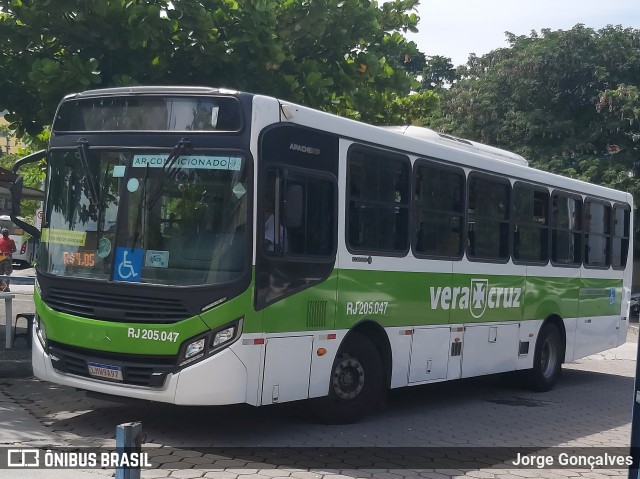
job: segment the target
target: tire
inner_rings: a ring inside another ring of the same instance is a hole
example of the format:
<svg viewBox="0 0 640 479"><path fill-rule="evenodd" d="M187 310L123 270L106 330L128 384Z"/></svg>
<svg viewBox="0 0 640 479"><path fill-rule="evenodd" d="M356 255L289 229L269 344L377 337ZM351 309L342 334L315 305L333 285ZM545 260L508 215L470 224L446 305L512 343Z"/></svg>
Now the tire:
<svg viewBox="0 0 640 479"><path fill-rule="evenodd" d="M546 323L542 327L539 333L535 350L533 367L528 373L528 387L534 391L543 392L550 391L560 376L563 352L562 338L557 326L551 323Z"/></svg>
<svg viewBox="0 0 640 479"><path fill-rule="evenodd" d="M311 400L311 408L313 413L319 421L325 424L348 424L358 421L371 412L383 397L385 390L385 377L382 360L375 346L367 337L359 333L353 332L341 347L334 361L329 382L329 395L325 397Z"/></svg>

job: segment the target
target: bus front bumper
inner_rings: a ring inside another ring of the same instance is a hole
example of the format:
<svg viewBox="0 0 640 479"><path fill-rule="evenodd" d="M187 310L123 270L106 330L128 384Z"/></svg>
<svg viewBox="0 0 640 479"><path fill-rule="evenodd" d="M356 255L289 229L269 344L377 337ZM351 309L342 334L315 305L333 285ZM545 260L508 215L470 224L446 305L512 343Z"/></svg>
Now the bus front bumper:
<svg viewBox="0 0 640 479"><path fill-rule="evenodd" d="M46 353L36 333L35 323L32 332L32 363L34 375L40 379L77 388L105 394L183 405L225 405L245 402L247 382L247 371L245 366L235 353L230 348L220 352L215 355L183 369L176 373L169 373L162 387L154 388L131 385L61 373L54 369L50 355Z"/></svg>

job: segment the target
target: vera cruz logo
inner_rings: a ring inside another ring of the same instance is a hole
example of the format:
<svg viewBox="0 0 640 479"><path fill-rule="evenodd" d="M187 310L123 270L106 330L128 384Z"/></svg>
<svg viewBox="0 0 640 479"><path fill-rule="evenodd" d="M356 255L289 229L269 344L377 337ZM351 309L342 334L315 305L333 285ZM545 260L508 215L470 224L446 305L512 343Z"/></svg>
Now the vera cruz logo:
<svg viewBox="0 0 640 479"><path fill-rule="evenodd" d="M483 316L486 309L509 308L519 308L522 288L518 287L506 287L490 286L487 279L471 279L470 287L430 287L430 306L432 310L440 309L447 310L452 309L469 310L470 314L477 319Z"/></svg>
<svg viewBox="0 0 640 479"><path fill-rule="evenodd" d="M470 311L474 318L480 318L485 312L487 301L486 302L488 291L488 280L472 279L471 282L471 291L472 297Z"/></svg>

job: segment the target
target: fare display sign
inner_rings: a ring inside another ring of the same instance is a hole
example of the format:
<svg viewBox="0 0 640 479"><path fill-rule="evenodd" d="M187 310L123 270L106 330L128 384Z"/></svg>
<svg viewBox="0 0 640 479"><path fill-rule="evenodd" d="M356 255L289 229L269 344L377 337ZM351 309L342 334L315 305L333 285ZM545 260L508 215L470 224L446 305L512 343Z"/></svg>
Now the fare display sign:
<svg viewBox="0 0 640 479"><path fill-rule="evenodd" d="M63 264L67 266L89 267L93 267L95 264L95 253L77 252L73 252L63 251Z"/></svg>

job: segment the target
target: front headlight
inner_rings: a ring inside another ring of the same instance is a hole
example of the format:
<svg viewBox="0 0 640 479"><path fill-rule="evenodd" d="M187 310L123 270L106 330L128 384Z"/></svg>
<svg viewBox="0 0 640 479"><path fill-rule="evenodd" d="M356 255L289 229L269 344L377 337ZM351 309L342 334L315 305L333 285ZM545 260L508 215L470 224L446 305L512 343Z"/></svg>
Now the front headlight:
<svg viewBox="0 0 640 479"><path fill-rule="evenodd" d="M205 337L195 341L187 345L185 353L185 359L189 359L203 351L205 347Z"/></svg>
<svg viewBox="0 0 640 479"><path fill-rule="evenodd" d="M219 329L210 331L195 337L191 338L184 342L179 354L178 365L180 367L186 366L210 356L229 346L239 338L242 330L242 317L236 320L223 326Z"/></svg>
<svg viewBox="0 0 640 479"><path fill-rule="evenodd" d="M215 348L233 339L235 335L235 326L230 327L217 332L214 337L212 347Z"/></svg>

